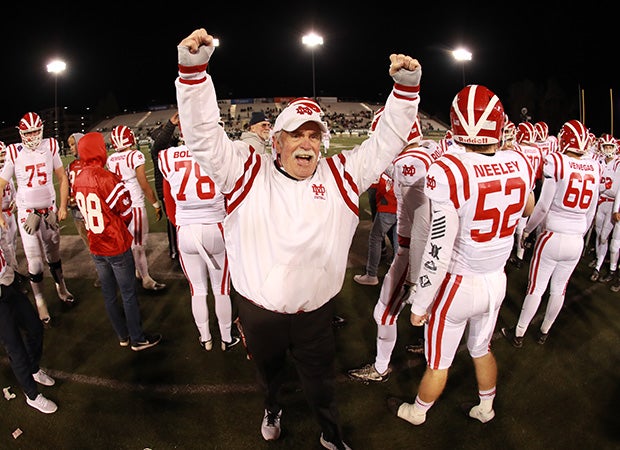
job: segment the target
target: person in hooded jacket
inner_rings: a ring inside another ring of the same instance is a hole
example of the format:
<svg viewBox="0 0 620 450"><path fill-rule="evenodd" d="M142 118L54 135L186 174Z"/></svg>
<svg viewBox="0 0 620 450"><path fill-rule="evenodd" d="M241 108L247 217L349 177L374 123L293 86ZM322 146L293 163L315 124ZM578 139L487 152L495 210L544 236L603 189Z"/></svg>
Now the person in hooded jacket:
<svg viewBox="0 0 620 450"><path fill-rule="evenodd" d="M131 211L132 203L130 194L120 177L105 168L107 157L106 146L102 133L92 132L84 135L78 142L78 154L83 166L72 184L72 193L83 216L88 234L89 248L99 276L107 314L116 333L121 347L131 346L132 350L139 351L155 346L161 341L161 334L147 334L143 331L142 322L135 281L135 264L131 247L133 237L127 228L132 218ZM123 309L119 308L116 294L117 286L121 293Z"/></svg>

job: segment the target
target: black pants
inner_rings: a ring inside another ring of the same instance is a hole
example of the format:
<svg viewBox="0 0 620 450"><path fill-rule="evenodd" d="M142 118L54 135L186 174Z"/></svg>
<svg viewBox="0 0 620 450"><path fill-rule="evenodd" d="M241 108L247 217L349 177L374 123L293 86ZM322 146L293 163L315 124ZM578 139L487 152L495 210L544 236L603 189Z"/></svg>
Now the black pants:
<svg viewBox="0 0 620 450"><path fill-rule="evenodd" d="M249 352L257 368L259 382L265 391L265 408L272 412L277 412L282 408L279 402L279 392L285 377L287 352L292 357L307 400L318 421L325 439L337 445L341 445L342 437L339 421L339 415L335 400L335 342L332 325L333 313L333 305L331 301L315 311L293 314L282 314L266 310L241 297L238 302L239 317L243 327Z"/></svg>
<svg viewBox="0 0 620 450"><path fill-rule="evenodd" d="M27 296L17 289L14 282L11 286L0 285L0 339L6 350L13 371L24 393L33 401L38 395L38 388L31 374L38 372L43 346L43 326L34 307Z"/></svg>

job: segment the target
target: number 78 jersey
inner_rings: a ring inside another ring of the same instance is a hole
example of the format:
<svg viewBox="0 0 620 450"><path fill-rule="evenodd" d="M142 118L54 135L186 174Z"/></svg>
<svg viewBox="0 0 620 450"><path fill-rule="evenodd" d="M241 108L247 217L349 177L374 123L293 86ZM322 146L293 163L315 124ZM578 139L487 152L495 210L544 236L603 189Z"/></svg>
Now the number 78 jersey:
<svg viewBox="0 0 620 450"><path fill-rule="evenodd" d="M441 249L435 249L435 258L450 258L448 265L448 272L458 274L481 274L494 272L503 267L511 252L514 241L513 235L519 219L522 215L529 195L533 188L535 174L526 156L519 152L510 150L505 150L489 155L472 152L445 154L430 166L426 179L425 193L433 203L447 203L455 209L459 219L458 223L444 223L446 229L441 230L442 225L433 223L430 239L435 239L449 227L458 227L451 255L441 254Z"/></svg>

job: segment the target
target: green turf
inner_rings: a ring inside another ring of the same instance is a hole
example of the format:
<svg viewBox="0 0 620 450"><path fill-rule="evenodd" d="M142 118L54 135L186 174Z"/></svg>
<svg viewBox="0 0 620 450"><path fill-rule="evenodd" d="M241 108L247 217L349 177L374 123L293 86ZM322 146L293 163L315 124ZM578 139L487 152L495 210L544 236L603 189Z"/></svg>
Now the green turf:
<svg viewBox="0 0 620 450"><path fill-rule="evenodd" d="M27 406L2 351L0 355L0 386L11 386L18 398L8 401L0 397L0 449L303 449L319 449L319 430L307 407L292 366L283 397L282 435L279 441L265 444L259 432L263 402L256 386L253 366L240 345L223 354L217 345L218 334L210 295L212 326L216 344L210 353L199 347L190 308L188 286L172 262L150 252L154 278L169 283L166 290L154 293L138 289L146 330L163 332L164 339L160 346L138 353L119 347L105 314L100 291L92 287L92 266L81 261L82 275L68 277L67 285L80 301L74 309L64 310L56 299L53 284L46 274L46 288L55 327L46 330L43 366L58 380L54 387L41 387L42 392L60 404L57 413L47 416ZM389 414L385 400L390 394L412 401L424 369L423 358L408 354L404 348L419 332L409 325L407 309L399 319L399 336L393 356L394 373L386 383L366 385L346 379L345 371L374 359L376 326L371 316L380 288L354 284L353 275L363 273L369 228L367 202L363 196L360 228L354 239L347 276L341 293L337 297L337 313L347 319L347 325L335 331L338 348L338 398L346 439L353 449L620 449L620 422L615 408L619 402L620 294L611 293L605 284L589 282L588 255L578 267L568 287L566 303L544 346L537 345L532 335L540 322L544 300L520 351L512 347L499 333L500 326L513 325L519 313L527 281L527 269L508 268L508 289L492 345L500 367L495 419L484 425L465 416L460 406L478 401L473 366L465 350L459 349L444 393L430 411L425 425L415 427ZM63 245L63 265L77 264L79 248ZM19 427L24 433L15 440L10 434ZM151 237L159 243L167 238L161 233ZM379 274L382 278L389 266L383 261ZM72 234L68 223L62 234ZM160 269L170 264L170 273Z"/></svg>

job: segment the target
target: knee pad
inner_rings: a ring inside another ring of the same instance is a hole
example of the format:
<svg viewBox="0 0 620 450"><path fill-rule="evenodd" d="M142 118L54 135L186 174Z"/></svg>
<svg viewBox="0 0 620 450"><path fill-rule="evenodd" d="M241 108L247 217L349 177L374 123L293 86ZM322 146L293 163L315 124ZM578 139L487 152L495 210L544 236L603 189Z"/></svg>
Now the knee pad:
<svg viewBox="0 0 620 450"><path fill-rule="evenodd" d="M29 273L28 275L31 282L37 283L42 281L43 279L43 273L42 272L35 274Z"/></svg>

